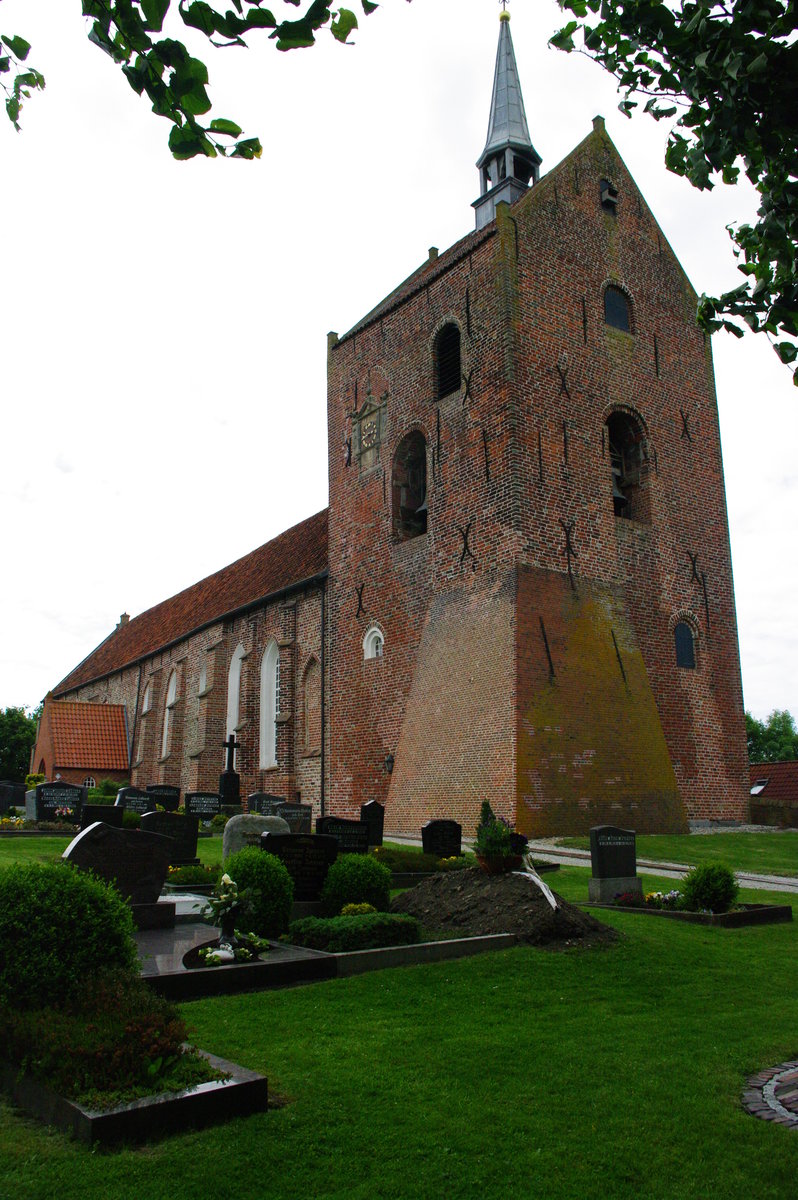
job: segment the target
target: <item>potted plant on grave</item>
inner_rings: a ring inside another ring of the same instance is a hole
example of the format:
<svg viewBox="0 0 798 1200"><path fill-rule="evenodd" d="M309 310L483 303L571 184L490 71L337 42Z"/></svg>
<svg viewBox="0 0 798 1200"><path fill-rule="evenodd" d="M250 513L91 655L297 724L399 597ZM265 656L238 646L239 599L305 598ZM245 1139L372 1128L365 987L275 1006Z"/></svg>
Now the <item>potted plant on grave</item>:
<svg viewBox="0 0 798 1200"><path fill-rule="evenodd" d="M508 823L502 818L495 815L488 801L483 801L475 838L474 849L480 867L489 874L499 874L519 869L522 864L522 851L527 839L523 835L515 834Z"/></svg>

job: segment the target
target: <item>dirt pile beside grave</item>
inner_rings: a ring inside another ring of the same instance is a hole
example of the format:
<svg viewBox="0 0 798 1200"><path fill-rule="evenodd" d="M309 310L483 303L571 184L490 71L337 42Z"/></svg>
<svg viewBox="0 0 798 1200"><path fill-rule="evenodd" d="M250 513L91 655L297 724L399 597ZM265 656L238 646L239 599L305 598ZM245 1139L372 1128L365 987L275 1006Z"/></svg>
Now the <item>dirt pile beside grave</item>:
<svg viewBox="0 0 798 1200"><path fill-rule="evenodd" d="M489 875L477 868L435 875L395 898L390 911L414 915L428 932L437 931L464 936L510 933L531 944L559 948L572 945L609 944L617 939L616 931L601 923L587 913L557 896L558 908L555 912L535 883L518 874Z"/></svg>

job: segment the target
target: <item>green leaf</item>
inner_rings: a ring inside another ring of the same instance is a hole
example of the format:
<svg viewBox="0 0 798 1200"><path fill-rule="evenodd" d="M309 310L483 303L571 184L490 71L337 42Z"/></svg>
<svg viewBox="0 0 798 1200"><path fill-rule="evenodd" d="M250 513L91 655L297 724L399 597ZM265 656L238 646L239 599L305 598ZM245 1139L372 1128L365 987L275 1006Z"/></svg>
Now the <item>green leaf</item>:
<svg viewBox="0 0 798 1200"><path fill-rule="evenodd" d="M220 118L212 120L209 128L211 132L234 137L238 137L242 131L240 127L231 120Z"/></svg>
<svg viewBox="0 0 798 1200"><path fill-rule="evenodd" d="M9 118L19 131L18 119L20 106L18 99L12 97L6 100L6 109Z"/></svg>
<svg viewBox="0 0 798 1200"><path fill-rule="evenodd" d="M372 0L362 0L362 5L365 15L369 15L379 7L377 3L372 2Z"/></svg>
<svg viewBox="0 0 798 1200"><path fill-rule="evenodd" d="M30 44L22 38L18 36L2 36L1 40L11 51L14 56L23 61L26 59L30 49Z"/></svg>
<svg viewBox="0 0 798 1200"><path fill-rule="evenodd" d="M159 32L162 28L165 16L169 9L171 0L139 0L142 9L146 19L146 29Z"/></svg>
<svg viewBox="0 0 798 1200"><path fill-rule="evenodd" d="M358 27L357 19L354 13L349 9L341 8L331 24L331 31L336 40L342 43L346 42L349 35L352 31Z"/></svg>
<svg viewBox="0 0 798 1200"><path fill-rule="evenodd" d="M231 152L230 157L238 157L248 159L260 158L262 154L262 147L259 139L254 138L238 142Z"/></svg>
<svg viewBox="0 0 798 1200"><path fill-rule="evenodd" d="M10 69L10 57L0 57L0 73L7 73Z"/></svg>

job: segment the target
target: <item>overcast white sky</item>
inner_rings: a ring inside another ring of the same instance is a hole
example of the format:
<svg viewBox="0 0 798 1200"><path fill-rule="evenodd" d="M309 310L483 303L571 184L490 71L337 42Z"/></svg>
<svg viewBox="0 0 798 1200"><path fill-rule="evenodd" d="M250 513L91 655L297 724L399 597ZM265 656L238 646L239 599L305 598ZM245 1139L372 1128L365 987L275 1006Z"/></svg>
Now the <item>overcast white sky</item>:
<svg viewBox="0 0 798 1200"><path fill-rule="evenodd" d="M252 37L250 50L196 47L210 67L214 115L233 118L266 147L260 162L173 161L166 147L168 125L135 95L112 62L87 41L79 0L2 0L0 30L34 43L29 61L45 74L48 90L27 102L21 135L0 117L0 411L2 415L0 705L33 705L112 630L122 612L139 613L254 548L327 504L325 360L327 330L344 331L423 261L431 244L443 249L471 229L479 179L474 164L484 144L498 30L496 0L385 0L345 48L323 32L315 49L280 55L269 40ZM761 717L777 706L798 714L798 636L795 623L798 393L765 340L713 338L722 432L746 707ZM700 194L663 168L665 128L642 116L629 121L619 114L613 80L587 59L546 47L561 15L553 0L514 0L511 25L532 138L548 170L590 131L592 116L600 114L698 292L721 290L739 281L724 225L755 213L754 193L739 187Z"/></svg>

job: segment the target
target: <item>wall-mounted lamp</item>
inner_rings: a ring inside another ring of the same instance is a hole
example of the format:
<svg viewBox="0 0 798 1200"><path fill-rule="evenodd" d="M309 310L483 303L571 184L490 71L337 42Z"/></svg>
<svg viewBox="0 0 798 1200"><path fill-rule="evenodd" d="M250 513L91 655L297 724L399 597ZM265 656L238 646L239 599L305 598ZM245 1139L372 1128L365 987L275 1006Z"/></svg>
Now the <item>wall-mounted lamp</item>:
<svg viewBox="0 0 798 1200"><path fill-rule="evenodd" d="M389 754L385 757L384 764L385 769L388 774L392 774L393 769L395 760L393 754Z"/></svg>

